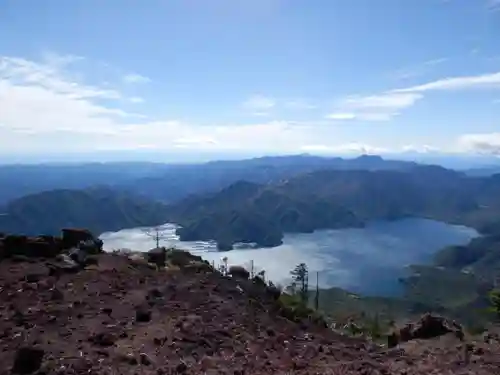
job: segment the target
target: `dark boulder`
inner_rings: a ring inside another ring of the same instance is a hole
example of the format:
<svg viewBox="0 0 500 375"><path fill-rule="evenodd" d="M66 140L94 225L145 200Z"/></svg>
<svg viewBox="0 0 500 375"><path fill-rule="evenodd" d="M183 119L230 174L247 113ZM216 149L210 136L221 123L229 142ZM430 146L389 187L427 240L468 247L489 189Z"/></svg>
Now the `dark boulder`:
<svg viewBox="0 0 500 375"><path fill-rule="evenodd" d="M443 317L430 314L425 314L414 326L411 337L414 339L428 339L438 337L449 333L453 333L459 338L463 338L463 331L461 326L455 322L447 319Z"/></svg>
<svg viewBox="0 0 500 375"><path fill-rule="evenodd" d="M13 255L27 255L27 245L28 237L23 235L8 235L3 239L4 251L6 257L9 257Z"/></svg>
<svg viewBox="0 0 500 375"><path fill-rule="evenodd" d="M167 250L163 247L159 247L148 251L147 255L147 259L149 263L151 263L155 264L159 267L165 267L166 263L166 252Z"/></svg>
<svg viewBox="0 0 500 375"><path fill-rule="evenodd" d="M247 279L250 277L250 273L244 267L240 266L230 266L229 269L228 274L234 278Z"/></svg>
<svg viewBox="0 0 500 375"><path fill-rule="evenodd" d="M428 313L420 318L417 322L407 324L403 327L393 332L387 336L387 342L389 347L393 347L400 343L401 343L416 339L430 339L453 333L458 339L463 340L464 336L463 329L458 323L449 320L441 316Z"/></svg>
<svg viewBox="0 0 500 375"><path fill-rule="evenodd" d="M17 350L12 369L12 373L17 374L28 374L36 372L41 366L44 355L45 354L43 350L39 348L29 347L23 347Z"/></svg>
<svg viewBox="0 0 500 375"><path fill-rule="evenodd" d="M90 241L94 241L95 239L91 232L85 229L67 228L62 229L62 236L63 246L66 250L78 246L80 242Z"/></svg>
<svg viewBox="0 0 500 375"><path fill-rule="evenodd" d="M34 257L49 258L55 257L60 251L56 244L52 242L48 242L41 238L28 238L26 245L26 255L30 257Z"/></svg>
<svg viewBox="0 0 500 375"><path fill-rule="evenodd" d="M152 317L152 312L147 307L143 306L140 306L136 308L136 322L144 322L142 323L150 322Z"/></svg>

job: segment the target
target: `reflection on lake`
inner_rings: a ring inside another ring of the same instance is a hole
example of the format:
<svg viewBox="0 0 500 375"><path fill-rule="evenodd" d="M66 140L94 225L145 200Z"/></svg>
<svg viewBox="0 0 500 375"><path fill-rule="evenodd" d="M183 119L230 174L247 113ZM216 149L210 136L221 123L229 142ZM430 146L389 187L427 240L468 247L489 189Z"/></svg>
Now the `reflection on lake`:
<svg viewBox="0 0 500 375"><path fill-rule="evenodd" d="M267 277L278 283L286 284L289 279L289 271L302 261L308 265L310 272L310 282L315 282L315 272L319 272L319 281L321 286L327 287L338 286L358 293L387 295L394 294L399 290L398 277L403 276L405 265L427 262L436 251L446 246L464 244L479 234L474 229L423 219L406 219L392 222L381 221L372 223L364 228L354 228L317 231L311 234L286 234L283 245L274 248L240 249L222 253L216 251L215 243L205 242L180 242L175 234L175 225L165 224L162 232L166 237L161 246L175 246L192 252L215 264L220 264L223 257L227 255L229 264L239 264L248 266L253 260L255 271L265 269ZM147 251L156 245L154 241L139 228L101 234L101 238L107 251L124 248L140 251Z"/></svg>

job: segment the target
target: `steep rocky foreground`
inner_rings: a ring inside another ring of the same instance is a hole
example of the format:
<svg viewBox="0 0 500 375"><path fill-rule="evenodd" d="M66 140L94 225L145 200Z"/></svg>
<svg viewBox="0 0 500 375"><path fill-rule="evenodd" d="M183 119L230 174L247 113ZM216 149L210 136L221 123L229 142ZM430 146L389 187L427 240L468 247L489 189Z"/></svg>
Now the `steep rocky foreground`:
<svg viewBox="0 0 500 375"><path fill-rule="evenodd" d="M449 337L423 342L411 341L398 348L386 349L358 340L347 338L315 324L291 322L278 313L276 301L269 294L247 281L236 281L206 269L192 268L157 270L119 255L103 254L97 256L98 264L91 265L78 272L50 275L45 261L11 259L0 262L0 374L23 373L56 374L305 374L500 374L500 351L498 342L469 344L467 355L466 344Z"/></svg>

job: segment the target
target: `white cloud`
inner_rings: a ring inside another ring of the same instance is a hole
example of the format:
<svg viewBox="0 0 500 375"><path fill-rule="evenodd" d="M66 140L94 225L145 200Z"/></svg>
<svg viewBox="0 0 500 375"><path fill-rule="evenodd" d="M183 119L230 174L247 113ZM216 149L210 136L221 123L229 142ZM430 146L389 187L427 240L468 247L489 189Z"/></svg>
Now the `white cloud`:
<svg viewBox="0 0 500 375"><path fill-rule="evenodd" d="M411 93L431 91L452 90L459 90L487 88L500 88L500 72L487 74L470 76L453 77L441 79L424 84L401 89L393 90L394 93Z"/></svg>
<svg viewBox="0 0 500 375"><path fill-rule="evenodd" d="M140 97L133 97L129 98L129 101L133 103L143 103L144 101L144 99Z"/></svg>
<svg viewBox="0 0 500 375"><path fill-rule="evenodd" d="M371 110L390 110L392 111L409 107L413 105L417 101L422 98L422 95L413 93L404 94L396 93L384 93L384 94L360 97L353 97L345 99L343 104L345 107L364 110L368 109Z"/></svg>
<svg viewBox="0 0 500 375"><path fill-rule="evenodd" d="M51 92L67 96L76 99L90 99L94 98L111 99L117 99L121 98L121 94L114 90L104 89L92 86L83 85L66 76L60 71L58 66L50 65L46 63L36 63L25 59L8 57L0 57L0 79L7 80L12 84L27 87L31 85L45 89Z"/></svg>
<svg viewBox="0 0 500 375"><path fill-rule="evenodd" d="M254 95L246 100L243 104L243 108L254 111L258 113L259 112L268 110L276 106L276 100L273 98L261 95Z"/></svg>
<svg viewBox="0 0 500 375"><path fill-rule="evenodd" d="M426 61L422 63L400 69L391 74L391 78L392 77L399 80L403 80L407 79L414 78L421 76L429 72L433 68L448 61L448 58L437 58Z"/></svg>
<svg viewBox="0 0 500 375"><path fill-rule="evenodd" d="M332 120L356 120L373 122L380 121L388 121L399 114L400 110L411 106L421 99L422 95L418 93L393 93L390 92L377 95L365 96L351 96L341 101L337 106L338 111L331 113L325 117Z"/></svg>
<svg viewBox="0 0 500 375"><path fill-rule="evenodd" d="M439 150L438 148L428 145L404 145L401 149L402 152L421 153L425 153L438 152Z"/></svg>
<svg viewBox="0 0 500 375"><path fill-rule="evenodd" d="M305 143L315 142L315 134L302 124L282 121L265 121L246 124L197 124L165 119L150 119L140 114L131 113L127 107L136 99L128 98L116 90L88 84L75 79L57 64L31 61L19 58L0 57L0 149L3 153L88 152L95 150L132 150L142 148L162 150L181 148L197 151L204 150L265 150L296 151ZM272 104L263 100L261 106L268 107Z"/></svg>
<svg viewBox="0 0 500 375"><path fill-rule="evenodd" d="M313 152L331 154L336 154L334 153L343 154L381 154L389 152L387 148L373 146L366 144L354 142L349 143L336 145L312 144L301 147L302 151L309 152Z"/></svg>
<svg viewBox="0 0 500 375"><path fill-rule="evenodd" d="M131 74L128 74L123 77L123 81L126 83L132 84L137 83L147 83L151 82L151 79L142 75L134 73L129 73Z"/></svg>
<svg viewBox="0 0 500 375"><path fill-rule="evenodd" d="M84 57L70 54L62 55L55 53L51 51L47 51L43 53L43 61L49 66L57 67L59 69L75 63L79 61L84 60Z"/></svg>
<svg viewBox="0 0 500 375"><path fill-rule="evenodd" d="M357 118L356 114L352 113L342 112L337 112L326 115L326 118L332 120L353 120Z"/></svg>
<svg viewBox="0 0 500 375"><path fill-rule="evenodd" d="M462 135L459 139L458 143L465 151L469 151L481 153L490 154L500 155L500 133L479 133L477 134L468 134Z"/></svg>

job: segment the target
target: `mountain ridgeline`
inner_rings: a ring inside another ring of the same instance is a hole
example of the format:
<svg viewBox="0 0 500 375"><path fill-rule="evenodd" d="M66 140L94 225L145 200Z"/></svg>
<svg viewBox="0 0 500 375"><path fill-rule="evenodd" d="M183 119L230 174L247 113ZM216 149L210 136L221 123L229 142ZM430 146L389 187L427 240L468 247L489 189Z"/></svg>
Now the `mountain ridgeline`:
<svg viewBox="0 0 500 375"><path fill-rule="evenodd" d="M54 235L58 234L63 227L79 227L88 229L97 235L107 231L113 231L125 228L157 225L165 222L165 205L134 195L100 187L81 190L59 189L29 195L12 201L0 209L0 232L24 234L34 236L41 234Z"/></svg>
<svg viewBox="0 0 500 375"><path fill-rule="evenodd" d="M160 203L174 203L191 196L217 192L238 181L245 180L263 184L277 182L295 175L321 169L346 169L355 168L375 170L384 169L402 169L411 167L415 163L400 161L385 160L377 156L362 156L354 159L326 158L307 155L268 157L233 161L217 161L199 164L173 164L134 162L74 164L58 165L52 164L0 166L0 231L16 233L36 234L41 233L56 234L61 227L76 226L88 228L97 233L144 225L156 225L166 222L171 215L166 215L165 206ZM250 218L244 223L249 225L254 219Z"/></svg>
<svg viewBox="0 0 500 375"><path fill-rule="evenodd" d="M168 219L183 226L177 231L182 240L217 240L221 248L229 249L234 242L253 242L263 246L275 246L281 244L284 232L311 232L318 229L324 229L362 226L370 220L393 220L408 217L421 217L474 227L482 233L495 233L500 230L498 211L500 207L500 175L488 177L469 177L464 174L436 166L416 166L403 171L385 170L370 171L364 170L323 170L306 173L274 183L264 185L241 181L237 182L218 192L189 198L168 207Z"/></svg>
<svg viewBox="0 0 500 375"><path fill-rule="evenodd" d="M220 161L201 164L181 165L134 163L86 165L79 177L75 166L8 166L6 170L14 171L10 180L6 173L4 186L9 186L7 196L0 196L0 202L17 190L21 193L31 179L43 180L31 187L34 191L44 185L43 171L48 171L50 185L56 186L55 190L40 191L11 200L0 209L0 231L26 234L57 233L61 227L76 226L88 228L97 234L125 228L174 222L181 225L178 232L182 240L217 240L220 249L229 250L235 242L252 242L264 247L280 245L285 232L311 232L317 229L359 227L374 219L392 220L408 217L424 217L473 227L484 233L500 232L500 175L486 176L473 176L436 166L427 166L405 161L385 160L377 156L362 156L354 159L326 158L304 155L278 157L267 157L236 161ZM67 185L91 186L93 180L97 186L106 183L107 187L88 187L68 190ZM103 179L107 172L110 180Z"/></svg>

